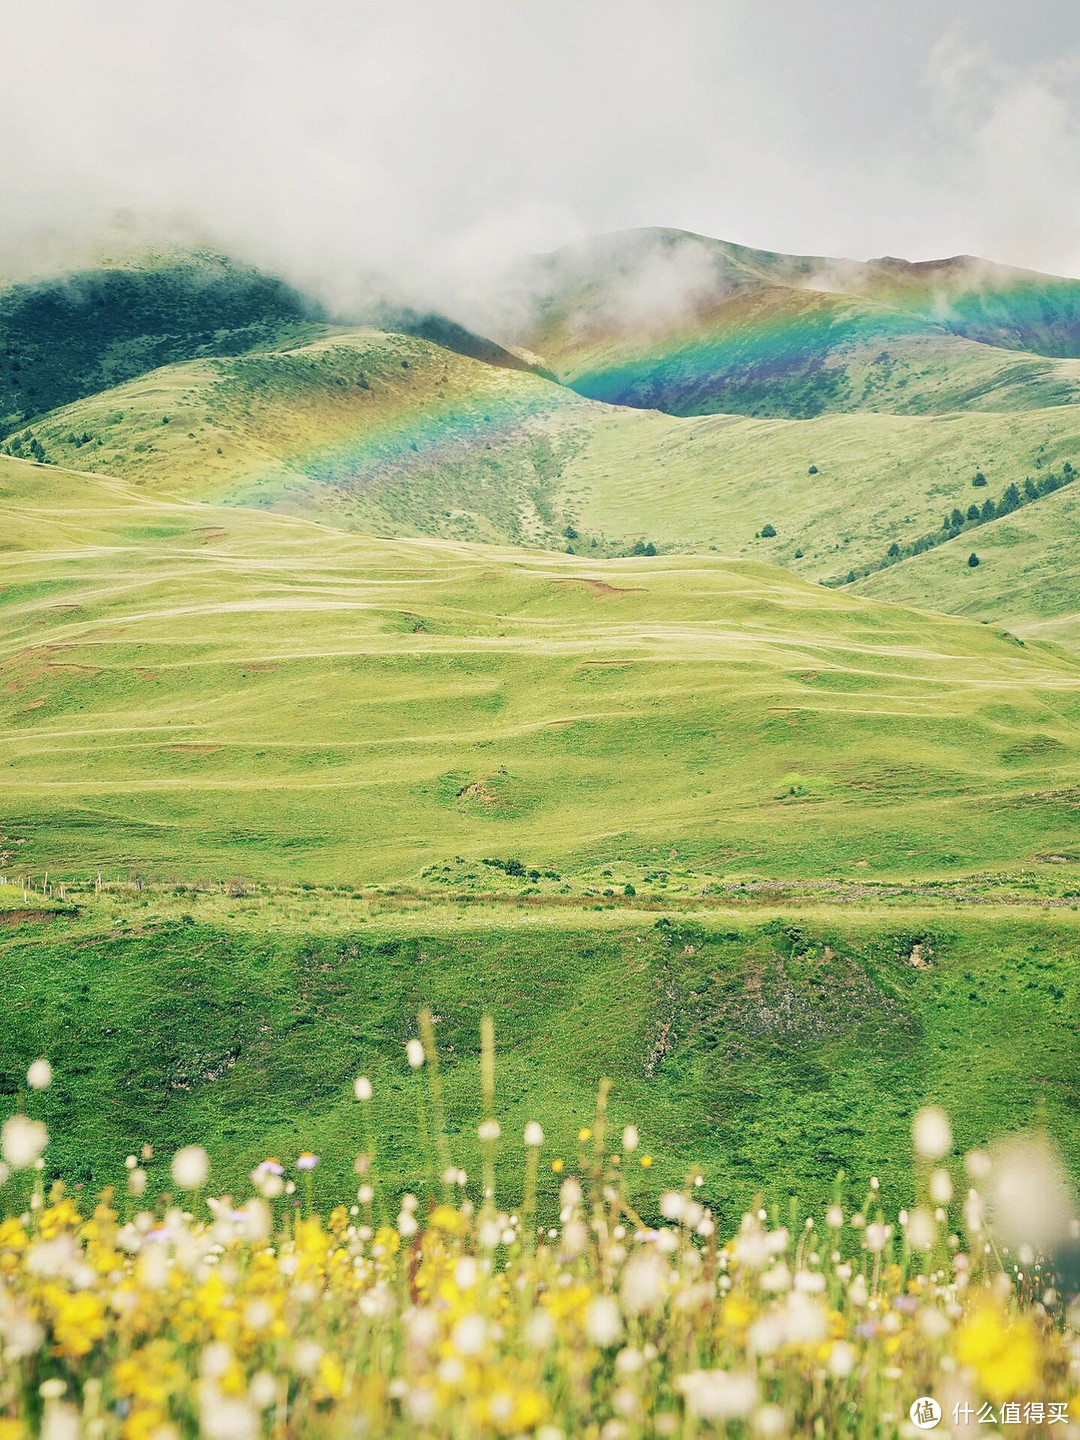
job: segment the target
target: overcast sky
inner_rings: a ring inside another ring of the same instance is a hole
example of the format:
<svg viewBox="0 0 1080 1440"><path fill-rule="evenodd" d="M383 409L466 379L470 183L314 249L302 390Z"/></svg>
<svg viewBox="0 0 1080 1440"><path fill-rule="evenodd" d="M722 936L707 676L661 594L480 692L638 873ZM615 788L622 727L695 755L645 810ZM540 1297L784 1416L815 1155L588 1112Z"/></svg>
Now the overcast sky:
<svg viewBox="0 0 1080 1440"><path fill-rule="evenodd" d="M214 241L325 289L365 266L412 273L438 298L467 286L510 254L553 247L593 232L643 225L676 226L772 249L864 258L885 253L920 258L963 252L1080 276L1080 22L1076 0L544 0L256 0L34 0L0 0L5 45L0 104L0 263L10 272L46 255L49 235L88 235L120 206L154 222L193 225Z"/></svg>

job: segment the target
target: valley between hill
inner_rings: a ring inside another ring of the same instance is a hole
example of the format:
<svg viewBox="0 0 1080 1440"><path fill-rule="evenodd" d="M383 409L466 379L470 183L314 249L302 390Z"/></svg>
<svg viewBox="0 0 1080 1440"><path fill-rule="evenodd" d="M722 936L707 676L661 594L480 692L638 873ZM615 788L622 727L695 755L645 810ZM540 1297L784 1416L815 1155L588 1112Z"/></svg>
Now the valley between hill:
<svg viewBox="0 0 1080 1440"><path fill-rule="evenodd" d="M706 1163L720 1204L746 1200L763 1167L806 1197L826 1196L837 1169L896 1177L909 1113L930 1098L948 1104L962 1147L1043 1115L1076 1166L1076 908L1080 903L1080 523L1077 301L1075 283L967 263L825 262L654 232L546 262L534 326L488 340L436 316L335 316L272 279L212 256L159 257L0 294L0 955L13 987L0 1021L5 1088L44 1050L64 1077L48 1097L67 1175L97 1184L127 1149L209 1140L237 1178L267 1153L316 1142L337 1184L356 1146L347 1082L362 1065L392 1098L419 1003L435 1006L453 1116L472 1106L481 1010L498 1015L504 1113L572 1144L601 1072L616 1079L616 1114L639 1124L666 1180ZM379 1145L402 1184L414 1179L393 1100L376 1117ZM641 283L675 259L675 301L641 314Z"/></svg>

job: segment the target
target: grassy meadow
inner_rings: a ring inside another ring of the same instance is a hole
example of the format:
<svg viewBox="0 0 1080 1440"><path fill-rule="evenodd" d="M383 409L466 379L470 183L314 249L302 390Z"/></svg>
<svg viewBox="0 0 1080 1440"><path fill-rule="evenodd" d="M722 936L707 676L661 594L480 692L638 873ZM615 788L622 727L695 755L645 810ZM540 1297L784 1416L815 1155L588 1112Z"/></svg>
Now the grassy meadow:
<svg viewBox="0 0 1080 1440"><path fill-rule="evenodd" d="M393 1435L442 1437L599 1435L608 1440L677 1435L905 1437L944 1415L960 1428L999 1421L1033 1437L1068 1421L1075 1393L1075 1257L1062 1222L1059 1173L1044 1140L1031 1136L996 1154L958 1151L948 1115L937 1106L916 1110L905 1137L917 1178L900 1208L877 1176L856 1189L837 1182L827 1205L756 1201L733 1225L710 1198L698 1167L663 1189L635 1125L618 1126L602 1086L568 1165L535 1118L511 1139L496 1117L499 1095L493 1031L481 1021L480 1087L470 1114L480 1141L480 1179L457 1164L458 1127L448 1121L434 1015L422 1008L407 1047L415 1156L428 1156L428 1177L419 1194L389 1185L366 1118L382 1088L366 1074L354 1078L357 1202L326 1207L314 1198L322 1157L308 1149L286 1164L271 1156L254 1165L240 1196L216 1196L215 1162L201 1143L180 1147L169 1161L146 1144L125 1159L125 1184L92 1197L41 1177L51 1135L35 1113L6 1121L3 1146L14 1162L0 1228L6 1363L0 1374L0 1415L7 1437L188 1435L210 1437ZM34 1113L53 1077L40 1059L25 1076ZM537 1194L541 1174L558 1185L557 1217ZM150 1186L164 1174L169 1191L155 1199ZM1035 1260L1028 1238L1042 1233L1042 1258ZM996 1200L1005 1192L1015 1199L1003 1215Z"/></svg>
<svg viewBox="0 0 1080 1440"><path fill-rule="evenodd" d="M1069 1123L1078 1090L1069 1028L1075 1011L1076 764L1080 666L1059 648L1020 644L999 630L816 587L764 564L699 556L610 560L425 540L373 539L298 518L151 496L129 483L8 459L0 472L10 529L2 560L5 967L15 987L3 1021L8 1093L33 1052L49 1053L60 1077L48 1098L59 1172L88 1186L112 1178L117 1157L138 1144L211 1139L229 1184L265 1155L316 1144L328 1199L346 1182L354 1136L347 1079L362 1063L393 1097L402 1046L421 1002L437 1013L451 1122L476 1094L480 1012L499 1017L503 1100L514 1125L534 1117L569 1147L602 1074L614 1080L613 1113L642 1127L662 1179L705 1164L719 1204L746 1203L765 1167L777 1187L823 1197L838 1170L907 1179L901 1139L913 1105L944 1099L969 1146L1041 1112L1076 1164ZM412 1134L393 1103L373 1111L388 1175L416 1181ZM461 1124L463 1164L476 1148Z"/></svg>
<svg viewBox="0 0 1080 1440"><path fill-rule="evenodd" d="M961 620L929 616L810 585L777 568L704 556L588 562L584 557L359 536L287 517L144 498L132 487L8 459L0 473L15 545L0 555L6 845L23 869L76 878L102 869L162 879L229 875L363 884L414 879L429 865L511 858L566 879L613 865L633 884L671 857L715 876L926 876L1074 854L1080 666L1064 653Z"/></svg>
<svg viewBox="0 0 1080 1440"><path fill-rule="evenodd" d="M1022 637L1057 644L1075 653L1080 649L1080 572L1080 496L1067 488L999 520L964 533L940 547L858 581L855 588L871 597L923 606L1005 626ZM973 568L966 563L971 552L977 553L980 564Z"/></svg>
<svg viewBox="0 0 1080 1440"><path fill-rule="evenodd" d="M608 325L612 295L594 279L551 299L544 359L535 364L434 316L345 326L279 284L206 255L0 292L0 970L0 1440L218 1440L367 1434L610 1440L664 1435L906 1437L911 1399L1064 1405L1076 1391L1074 1245L1058 1163L1079 1179L1080 599L1074 555L1080 487L1071 483L914 557L905 550L952 512L1080 462L1069 284L1002 272L983 296L893 261L843 272L852 294L808 288L826 262L703 243L734 300L659 338ZM1002 1193L1018 1182L1025 1222L1011 1232Z"/></svg>
<svg viewBox="0 0 1080 1440"><path fill-rule="evenodd" d="M611 1117L638 1126L658 1184L678 1184L691 1167L705 1175L704 1198L729 1219L752 1200L767 1174L771 1194L824 1203L841 1169L856 1187L875 1175L895 1194L913 1183L906 1135L913 1110L931 1101L949 1108L960 1153L1041 1119L1080 1171L1073 1119L1080 1083L1073 1029L1080 994L1075 963L1080 899L1049 902L1007 890L967 904L939 896L777 902L746 894L719 900L532 903L520 893L440 896L434 884L411 902L374 891L132 888L70 889L64 902L10 896L0 935L9 996L0 1018L3 1088L11 1096L34 1055L48 1054L58 1077L38 1108L56 1138L50 1161L68 1181L92 1187L121 1182L120 1161L147 1142L163 1153L196 1141L214 1152L219 1187L232 1190L264 1156L319 1153L318 1197L330 1204L347 1195L358 1138L352 1079L359 1071L371 1077L379 1096L368 1116L385 1178L401 1189L425 1183L403 1053L420 1005L434 1010L454 1158L472 1173L480 1161L472 1114L480 1088L480 1019L488 1011L498 1018L500 1120L510 1136L537 1119L556 1157L574 1158L578 1128L589 1123L599 1076L612 1080ZM550 1172L541 1185L541 1207L552 1207L558 1182Z"/></svg>
<svg viewBox="0 0 1080 1440"><path fill-rule="evenodd" d="M1006 413L973 410L944 415L836 413L809 420L722 415L686 418L593 403L533 373L484 363L417 337L367 330L332 334L296 348L174 365L67 406L8 436L5 451L29 458L32 443L54 464L124 479L159 496L291 514L370 535L426 537L561 550L607 561L647 540L663 554L708 553L766 561L813 581L835 583L882 564L891 545L905 546L941 526L943 516L1080 460L1080 428L1073 405ZM1034 524L1043 602L1066 616L1076 611L1069 559L1071 503L1050 495L1019 516L979 527L971 544L994 546L991 536ZM965 609L967 549L956 546L937 556L952 581L932 586L926 608ZM870 592L918 605L927 561L917 556L868 586ZM995 570L1002 593L1013 586L1013 557Z"/></svg>

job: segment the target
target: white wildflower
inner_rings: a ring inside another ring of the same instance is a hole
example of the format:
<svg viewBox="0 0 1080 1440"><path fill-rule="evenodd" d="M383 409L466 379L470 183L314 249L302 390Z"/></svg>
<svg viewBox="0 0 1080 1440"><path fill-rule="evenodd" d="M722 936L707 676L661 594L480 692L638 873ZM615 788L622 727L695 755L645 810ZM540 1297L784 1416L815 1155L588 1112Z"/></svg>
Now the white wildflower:
<svg viewBox="0 0 1080 1440"><path fill-rule="evenodd" d="M948 1152L952 1145L952 1133L948 1118L943 1110L935 1106L928 1106L918 1111L913 1120L912 1132L914 1147L918 1155L931 1161L938 1160Z"/></svg>
<svg viewBox="0 0 1080 1440"><path fill-rule="evenodd" d="M17 1114L7 1120L0 1131L0 1145L4 1158L13 1169L18 1170L29 1168L38 1160L48 1143L48 1131L43 1123Z"/></svg>
<svg viewBox="0 0 1080 1440"><path fill-rule="evenodd" d="M178 1187L188 1190L198 1190L205 1182L209 1172L209 1160L206 1152L201 1146L193 1145L181 1148L173 1157L171 1169L173 1181Z"/></svg>
<svg viewBox="0 0 1080 1440"><path fill-rule="evenodd" d="M586 1314L585 1329L588 1339L595 1345L606 1348L614 1344L622 1335L622 1323L617 1306L611 1297L601 1295L596 1297L591 1301Z"/></svg>
<svg viewBox="0 0 1080 1440"><path fill-rule="evenodd" d="M717 1370L697 1370L676 1379L676 1387L684 1397L688 1411L696 1417L707 1420L724 1420L741 1418L749 1415L757 1399L757 1381L753 1375L741 1372Z"/></svg>

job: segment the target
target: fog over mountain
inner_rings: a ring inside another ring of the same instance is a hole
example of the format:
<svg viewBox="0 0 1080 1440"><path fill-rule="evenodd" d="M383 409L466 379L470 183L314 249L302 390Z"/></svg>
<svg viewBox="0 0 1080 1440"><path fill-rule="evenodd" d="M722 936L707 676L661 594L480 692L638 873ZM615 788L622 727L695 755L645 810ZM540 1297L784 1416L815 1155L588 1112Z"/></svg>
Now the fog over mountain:
<svg viewBox="0 0 1080 1440"><path fill-rule="evenodd" d="M968 253L1063 274L1080 274L1080 51L1073 8L1062 0L1035 0L1021 8L998 0L914 1L900 10L843 0L794 6L786 0L610 0L371 4L328 0L303 8L278 0L222 5L196 0L150 9L125 0L47 0L39 6L7 5L0 134L5 203L0 220L0 272L9 277L55 269L107 237L106 249L145 235L207 242L285 275L342 309L389 288L478 324L491 318L493 279L511 258L626 226L667 225L797 254L923 258Z"/></svg>

